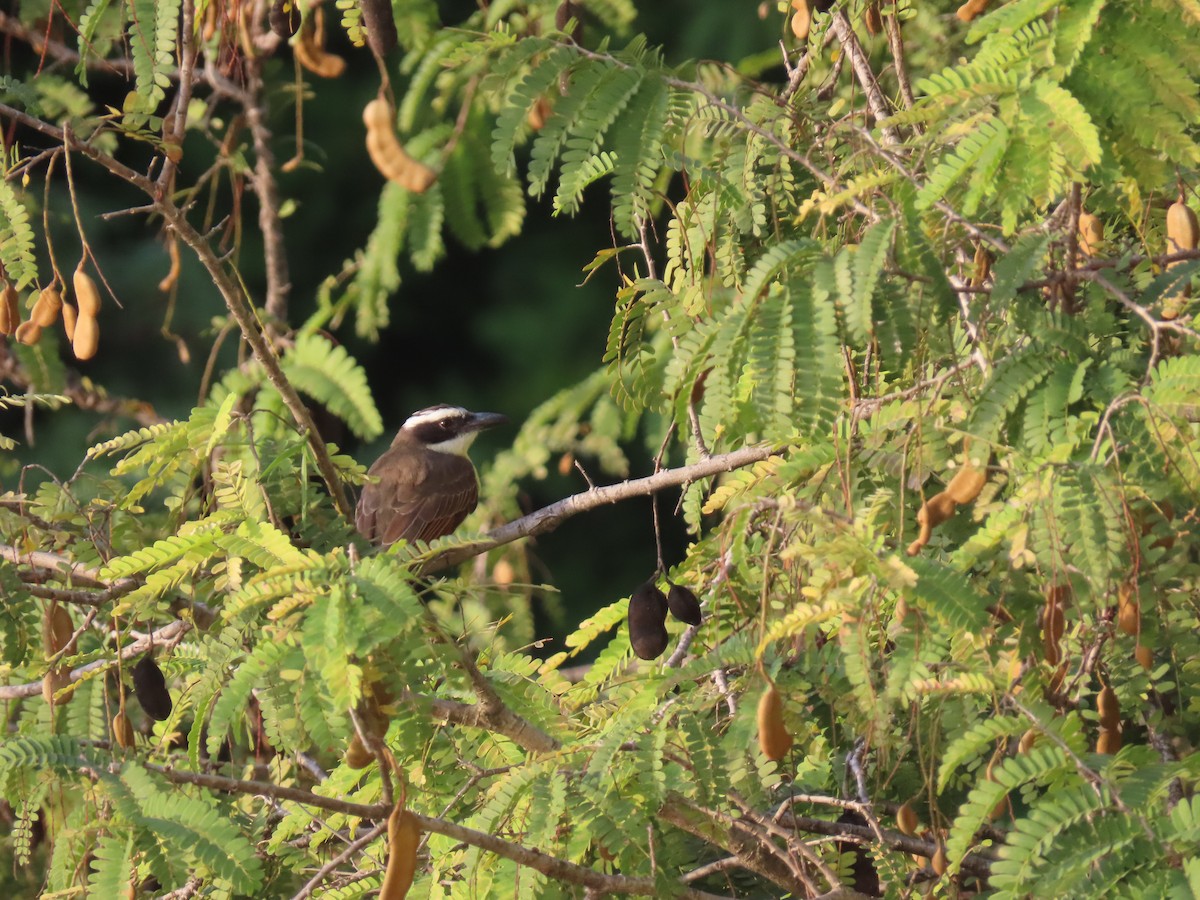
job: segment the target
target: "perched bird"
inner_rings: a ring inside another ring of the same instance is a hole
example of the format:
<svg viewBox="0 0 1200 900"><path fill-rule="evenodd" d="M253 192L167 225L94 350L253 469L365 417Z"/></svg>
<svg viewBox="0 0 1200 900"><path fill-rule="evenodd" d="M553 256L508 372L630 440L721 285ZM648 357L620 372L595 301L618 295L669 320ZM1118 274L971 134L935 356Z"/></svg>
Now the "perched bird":
<svg viewBox="0 0 1200 900"><path fill-rule="evenodd" d="M389 448L370 468L368 474L376 480L365 485L356 510L356 527L363 536L377 545L386 547L400 540L427 542L450 533L475 509L478 499L478 478L466 451L479 431L508 422L505 416L492 413L474 413L460 407L441 404L412 413L403 424Z"/></svg>

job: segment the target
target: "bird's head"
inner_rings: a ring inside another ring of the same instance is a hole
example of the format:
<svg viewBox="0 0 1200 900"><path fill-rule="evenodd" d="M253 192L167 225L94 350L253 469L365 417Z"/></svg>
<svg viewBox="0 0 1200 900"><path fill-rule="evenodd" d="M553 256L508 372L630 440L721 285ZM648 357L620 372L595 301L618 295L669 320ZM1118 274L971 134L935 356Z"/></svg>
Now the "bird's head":
<svg viewBox="0 0 1200 900"><path fill-rule="evenodd" d="M464 455L479 431L506 423L507 417L494 413L472 412L461 407L441 404L411 413L400 429L392 445L404 441L412 442L434 451L460 455Z"/></svg>

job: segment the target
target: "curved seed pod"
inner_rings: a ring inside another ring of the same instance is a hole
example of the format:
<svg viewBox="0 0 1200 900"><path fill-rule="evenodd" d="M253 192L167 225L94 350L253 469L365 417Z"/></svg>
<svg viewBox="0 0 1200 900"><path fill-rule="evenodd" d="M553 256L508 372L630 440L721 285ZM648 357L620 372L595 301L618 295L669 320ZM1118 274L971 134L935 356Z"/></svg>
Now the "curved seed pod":
<svg viewBox="0 0 1200 900"><path fill-rule="evenodd" d="M53 326L57 319L59 311L63 305L60 292L51 286L41 291L31 313L31 319L44 329Z"/></svg>
<svg viewBox="0 0 1200 900"><path fill-rule="evenodd" d="M45 610L43 618L43 642L45 651L48 657L52 657L58 654L66 648L74 634L74 627L72 619L67 609L56 602L52 602Z"/></svg>
<svg viewBox="0 0 1200 900"><path fill-rule="evenodd" d="M973 261L973 272L970 285L977 287L983 285L990 275L992 264L994 260L992 255L982 242L976 245Z"/></svg>
<svg viewBox="0 0 1200 900"><path fill-rule="evenodd" d="M1139 644L1135 646L1134 656L1136 660L1147 672L1153 668L1153 654L1150 648L1144 645Z"/></svg>
<svg viewBox="0 0 1200 900"><path fill-rule="evenodd" d="M370 158L382 175L415 193L424 193L436 179L436 174L432 169L409 155L401 145L394 131L391 107L383 98L376 98L364 107L363 120L367 128L366 145Z"/></svg>
<svg viewBox="0 0 1200 900"><path fill-rule="evenodd" d="M757 721L759 744L764 756L773 761L782 760L791 748L793 740L784 723L782 700L774 684L769 683L760 698L757 710Z"/></svg>
<svg viewBox="0 0 1200 900"><path fill-rule="evenodd" d="M1122 737L1120 731L1105 729L1101 729L1098 738L1096 748L1096 752L1102 754L1115 754L1121 749L1122 743Z"/></svg>
<svg viewBox="0 0 1200 900"><path fill-rule="evenodd" d="M297 61L307 70L323 78L337 78L345 71L346 63L342 57L324 50L323 15L314 15L301 24L300 33L292 45L293 53Z"/></svg>
<svg viewBox="0 0 1200 900"><path fill-rule="evenodd" d="M1140 627L1140 604L1134 592L1136 587L1130 582L1126 581L1121 584L1118 591L1118 613L1117 620L1120 630L1129 635L1136 635Z"/></svg>
<svg viewBox="0 0 1200 900"><path fill-rule="evenodd" d="M300 16L295 0L276 0L271 4L268 14L268 19L271 30L285 40L290 39L295 34L300 22Z"/></svg>
<svg viewBox="0 0 1200 900"><path fill-rule="evenodd" d="M1037 730L1032 728L1023 733L1018 745L1018 753L1026 755L1039 739L1040 735Z"/></svg>
<svg viewBox="0 0 1200 900"><path fill-rule="evenodd" d="M1061 638L1065 629L1065 621L1062 609L1055 604L1050 604L1045 609L1043 615L1043 622L1044 660L1052 666L1057 666L1061 661Z"/></svg>
<svg viewBox="0 0 1200 900"><path fill-rule="evenodd" d="M654 660L665 651L669 638L665 625L665 620L668 608L667 599L651 580L642 585L631 595L628 608L628 625L631 646L638 657L644 660Z"/></svg>
<svg viewBox="0 0 1200 900"><path fill-rule="evenodd" d="M1120 727L1120 710L1117 696L1110 686L1105 683L1097 698L1097 707L1099 715L1099 720L1102 728L1111 731L1118 731Z"/></svg>
<svg viewBox="0 0 1200 900"><path fill-rule="evenodd" d="M31 346L37 344L40 340L42 329L36 322L31 321L27 321L20 324L15 331L15 336L18 342Z"/></svg>
<svg viewBox="0 0 1200 900"><path fill-rule="evenodd" d="M925 501L918 513L917 519L919 524L928 524L931 528L942 524L952 518L956 511L957 503L953 496L946 490Z"/></svg>
<svg viewBox="0 0 1200 900"><path fill-rule="evenodd" d="M72 350L77 359L84 361L91 359L98 350L99 332L98 320L94 316L81 313L77 318L73 330L72 339Z"/></svg>
<svg viewBox="0 0 1200 900"><path fill-rule="evenodd" d="M421 834L419 822L413 814L404 809L402 803L398 803L388 820L388 844L389 850L387 866L379 895L379 900L403 900L407 895L415 876L417 860L417 852Z"/></svg>
<svg viewBox="0 0 1200 900"><path fill-rule="evenodd" d="M795 11L791 17L790 24L793 35L800 41L806 41L811 28L811 11L807 0L791 0L791 6Z"/></svg>
<svg viewBox="0 0 1200 900"><path fill-rule="evenodd" d="M101 308L101 300L99 291L93 279L83 269L82 260L73 275L73 286L79 314L94 317L98 316Z"/></svg>
<svg viewBox="0 0 1200 900"><path fill-rule="evenodd" d="M124 711L120 710L113 718L111 725L114 738L119 747L123 749L128 749L134 745L136 735L133 727Z"/></svg>
<svg viewBox="0 0 1200 900"><path fill-rule="evenodd" d="M1084 255L1092 256L1097 253L1104 237L1104 231L1103 224L1098 217L1085 211L1081 211L1078 222L1078 229L1079 249Z"/></svg>
<svg viewBox="0 0 1200 900"><path fill-rule="evenodd" d="M66 704L73 698L74 692L72 691L56 698L55 695L72 683L69 671L62 669L54 668L47 672L42 681L42 694L46 702L52 706Z"/></svg>
<svg viewBox="0 0 1200 900"><path fill-rule="evenodd" d="M159 721L167 719L172 712L172 700L163 673L150 654L146 653L135 666L132 673L135 696L146 713L152 718Z"/></svg>
<svg viewBox="0 0 1200 900"><path fill-rule="evenodd" d="M986 470L969 465L961 466L946 487L945 492L953 499L956 504L965 504L973 502L979 495L987 481L987 474Z"/></svg>
<svg viewBox="0 0 1200 900"><path fill-rule="evenodd" d="M905 802L898 809L896 815L897 828L904 834L910 836L915 834L919 825L918 817L909 803Z"/></svg>
<svg viewBox="0 0 1200 900"><path fill-rule="evenodd" d="M986 10L991 0L969 0L957 9L956 16L965 23L969 22Z"/></svg>
<svg viewBox="0 0 1200 900"><path fill-rule="evenodd" d="M0 334L8 335L14 333L21 321L20 314L19 295L16 289L10 284L5 281L2 297L0 301Z"/></svg>
<svg viewBox="0 0 1200 900"><path fill-rule="evenodd" d="M882 31L882 19L877 5L872 5L865 10L864 17L864 24L867 31L870 35L874 36L878 34Z"/></svg>
<svg viewBox="0 0 1200 900"><path fill-rule="evenodd" d="M945 874L948 867L948 861L944 847L939 840L934 856L931 859L931 867L936 875L940 877Z"/></svg>
<svg viewBox="0 0 1200 900"><path fill-rule="evenodd" d="M357 770L365 768L376 760L375 755L363 745L357 734L354 734L343 756L343 760L348 767Z"/></svg>
<svg viewBox="0 0 1200 900"><path fill-rule="evenodd" d="M1167 247L1168 253L1175 253L1186 250L1195 250L1200 239L1200 224L1194 211L1181 198L1169 207L1166 220L1167 238Z"/></svg>
<svg viewBox="0 0 1200 900"><path fill-rule="evenodd" d="M74 337L75 329L78 317L76 307L69 303L64 302L62 306L62 318L64 329L68 342L72 342Z"/></svg>
<svg viewBox="0 0 1200 900"><path fill-rule="evenodd" d="M397 46L398 38L391 0L360 0L363 21L366 26L366 39L373 52L382 57L387 55Z"/></svg>
<svg viewBox="0 0 1200 900"><path fill-rule="evenodd" d="M689 625L698 626L702 623L702 612L698 601L694 593L686 587L671 582L666 598L669 611L677 619Z"/></svg>

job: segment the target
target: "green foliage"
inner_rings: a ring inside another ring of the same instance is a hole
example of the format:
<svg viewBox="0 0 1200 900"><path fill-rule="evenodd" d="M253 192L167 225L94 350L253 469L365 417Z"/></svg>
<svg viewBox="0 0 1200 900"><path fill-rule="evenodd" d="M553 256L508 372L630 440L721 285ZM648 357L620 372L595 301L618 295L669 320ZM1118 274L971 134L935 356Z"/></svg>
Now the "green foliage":
<svg viewBox="0 0 1200 900"><path fill-rule="evenodd" d="M29 468L0 500L0 658L11 715L0 749L0 796L13 809L12 854L23 865L44 857L46 891L114 896L148 879L214 896L293 896L320 868L321 896L364 896L379 886L389 849L383 836L346 850L401 801L427 824L415 892L558 898L583 891L778 896L835 890L854 860L825 834L848 805L869 822L869 856L892 898L924 879L882 813L908 802L949 859L937 895L1178 897L1197 888L1200 578L1196 515L1200 452L1196 261L1166 261L1165 199L1194 203L1200 176L1199 7L1160 0L1009 0L968 25L919 3L885 7L905 33L902 60L880 39L828 50L821 13L803 56L787 43L787 84L770 82L764 54L727 66L691 61L628 32L632 3L487 4L450 23L433 2L392 3L402 49L385 66L402 144L437 175L422 194L384 183L364 248L321 285L312 317L294 329L269 282L258 337L272 345L283 379L255 355L213 354L199 403L179 419L96 435L73 476L36 482ZM379 339L408 270L435 270L453 242L469 253L517 240L537 205L565 217L601 203L611 222L583 276L612 285L612 317L590 374L544 398L480 475L480 505L459 531L428 546L367 547L329 488L365 481L364 467L302 431L292 389L371 442L385 429L366 371L338 340L347 316L359 338ZM229 211L235 236L249 227L222 180L253 187L269 225L271 196L299 182L266 182L250 158L289 129L254 105L291 87L291 67L274 64L264 22L206 25L210 4L197 4L193 33L183 35L180 3L71 1L62 9L80 30L79 88L58 75L4 81L5 100L92 137L75 155L145 189L108 150L142 140L156 149L189 45L213 87L190 92L186 167L155 160L152 206L207 267L239 322L259 314L228 296L232 283L258 304L257 274L189 223ZM704 612L698 628L668 618L669 650L651 663L631 650L628 596L601 596L558 646L545 644L546 616L560 616L549 558L523 539L581 516L581 544L604 493L586 490L489 539L578 465L596 483L689 466L657 499L655 532L688 534L681 560L666 539L653 579L693 590ZM125 410L81 374L51 333L9 354L18 385L0 404L63 417L71 400ZM58 146L16 151L0 196L0 262L19 289L36 285L43 249L16 184ZM94 114L88 69L115 61L127 43L133 76L123 118ZM150 653L163 670L174 707L164 723L143 716L131 668ZM780 694L791 751L771 761L759 740L756 702L769 678ZM51 600L68 611L74 645L39 640ZM1082 207L1105 223L1104 245L1082 250L1076 219ZM137 724L136 745L121 751L109 731L118 708ZM1119 752L1099 723L1108 688L1119 701ZM381 753L360 770L345 757L355 738ZM350 41L362 38L357 6L338 3ZM441 568L446 552L471 557L459 570ZM577 39L555 19L583 16ZM40 852L35 821L53 841Z"/></svg>

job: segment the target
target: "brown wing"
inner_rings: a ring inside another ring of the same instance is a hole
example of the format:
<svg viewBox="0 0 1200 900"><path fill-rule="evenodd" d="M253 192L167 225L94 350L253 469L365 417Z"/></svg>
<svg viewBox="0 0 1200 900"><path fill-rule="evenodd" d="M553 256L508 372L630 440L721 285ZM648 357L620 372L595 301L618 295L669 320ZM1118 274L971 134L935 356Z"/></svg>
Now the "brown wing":
<svg viewBox="0 0 1200 900"><path fill-rule="evenodd" d="M478 483L474 468L468 459L457 455L434 453L415 453L396 449L386 452L371 468L368 474L379 477L380 481L365 486L356 511L356 526L364 537L381 546L388 546L400 539L429 541L452 532L477 505Z"/></svg>

